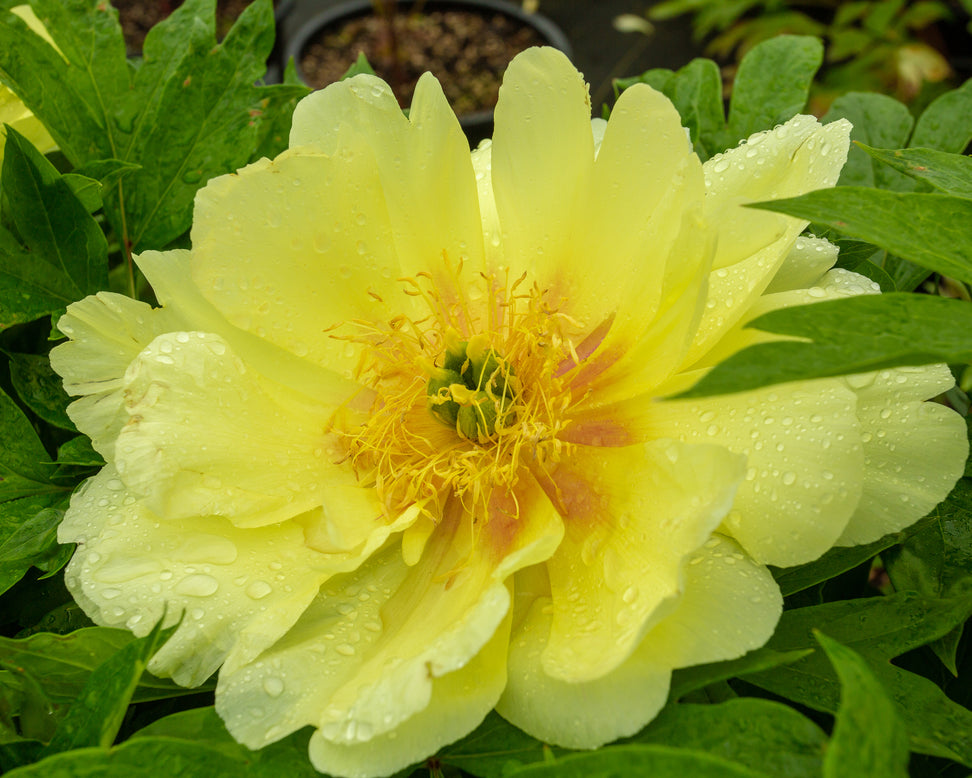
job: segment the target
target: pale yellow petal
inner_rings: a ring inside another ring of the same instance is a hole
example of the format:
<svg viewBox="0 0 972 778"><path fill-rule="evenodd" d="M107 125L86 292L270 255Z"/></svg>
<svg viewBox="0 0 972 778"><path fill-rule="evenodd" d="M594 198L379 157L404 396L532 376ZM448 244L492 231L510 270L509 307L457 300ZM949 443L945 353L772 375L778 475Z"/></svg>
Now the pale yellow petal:
<svg viewBox="0 0 972 778"><path fill-rule="evenodd" d="M508 516L514 504L507 498L499 498L488 521L482 516L475 524L454 498L447 503L446 512L417 563L409 567L396 546L388 547L352 573L331 579L289 634L251 664L222 674L217 695L217 709L235 738L255 749L305 725L318 727L323 738L335 745L353 745L393 732L433 703L434 680L465 667L489 642L509 611L510 596L504 580L518 568L543 561L550 556L562 536L562 524L538 487L521 494L519 519Z"/></svg>
<svg viewBox="0 0 972 778"><path fill-rule="evenodd" d="M66 313L59 318L58 328L71 339L55 347L50 354L52 367L64 380L64 387L69 395L82 397L69 406L68 413L80 431L90 437L96 450L106 457L110 457L118 434L128 419L122 394L125 373L129 365L156 336L169 330L177 319L167 311L153 309L146 304L115 293L100 292L68 306Z"/></svg>
<svg viewBox="0 0 972 778"><path fill-rule="evenodd" d="M717 533L690 558L686 568L684 591L674 611L649 631L636 653L650 656L661 665L675 668L733 659L763 645L773 633L782 610L782 598L775 580L765 567L756 563L730 538Z"/></svg>
<svg viewBox="0 0 972 778"><path fill-rule="evenodd" d="M859 505L838 541L841 546L868 543L888 533L901 530L926 514L947 495L963 473L968 453L967 430L962 417L943 405L921 401L946 391L955 383L946 365L931 365L922 367L905 367L847 378L848 384L858 395L857 414L860 420L864 457L864 489Z"/></svg>
<svg viewBox="0 0 972 778"><path fill-rule="evenodd" d="M358 743L333 743L316 730L311 736L309 750L311 762L320 771L330 775L351 778L366 778L389 775L407 765L420 762L443 746L460 738L475 729L495 705L506 683L506 666L510 616L508 615L489 641L466 665L452 672L433 678L429 704L394 730Z"/></svg>
<svg viewBox="0 0 972 778"><path fill-rule="evenodd" d="M145 251L135 257L136 262L150 284L159 302L174 318L173 330L199 331L217 334L224 339L249 367L276 381L334 407L340 405L361 388L343 374L339 375L333 368L316 364L269 342L263 338L232 325L203 294L192 279L192 252L187 250L170 250L165 252Z"/></svg>
<svg viewBox="0 0 972 778"><path fill-rule="evenodd" d="M460 260L480 269L483 263L483 247L476 187L468 142L435 77L425 73L417 84L407 120L386 82L366 74L330 86L301 101L295 109L290 147L305 146L335 156L364 139L374 156L401 273L410 276L422 271L438 271L442 266L443 253L454 263Z"/></svg>
<svg viewBox="0 0 972 778"><path fill-rule="evenodd" d="M387 321L395 314L410 313L409 301L395 280L401 273L380 174L366 137L360 137L334 158L290 149L272 161L263 159L233 174L212 179L196 196L192 240L192 278L203 294L232 324L303 358L351 377L360 355L360 348L344 338L361 334L351 321Z"/></svg>
<svg viewBox="0 0 972 778"><path fill-rule="evenodd" d="M498 713L516 726L543 742L569 748L594 748L621 737L633 735L652 719L664 705L668 694L671 669L637 652L626 661L595 680L573 683L551 677L544 671L541 656L551 628L553 605L548 597L540 597L530 606L527 614L514 629L510 642L507 686L496 707Z"/></svg>
<svg viewBox="0 0 972 778"><path fill-rule="evenodd" d="M793 245L776 274L765 291L766 294L806 288L816 285L823 275L836 263L838 256L838 247L826 239L807 236L798 236Z"/></svg>
<svg viewBox="0 0 972 778"><path fill-rule="evenodd" d="M166 610L166 624L173 624L182 616L182 625L149 664L153 673L171 676L182 685L202 684L232 653L251 659L286 633L316 595L320 584L328 576L328 558L304 545L302 526L291 521L264 528L241 530L224 519L195 517L179 521L163 521L143 508L109 465L77 491L59 529L59 542L79 544L65 575L67 586L83 609L97 624L128 628L140 637L148 633Z"/></svg>
<svg viewBox="0 0 972 778"><path fill-rule="evenodd" d="M757 562L784 567L813 560L830 548L842 533L861 496L864 464L855 396L840 379L823 379L811 382L785 384L754 391L698 400L649 402L636 398L600 412L639 439L672 438L686 442L721 445L747 458L746 475L723 526Z"/></svg>
<svg viewBox="0 0 972 778"><path fill-rule="evenodd" d="M213 334L176 332L159 336L135 358L126 375L125 402L129 420L117 439L114 460L123 481L133 492L143 497L152 511L168 519L218 514L241 526L260 526L287 519L321 505L328 473L344 455L327 429L331 411L249 370L222 339Z"/></svg>
<svg viewBox="0 0 972 778"><path fill-rule="evenodd" d="M587 84L562 52L551 48L534 48L521 53L512 61L505 74L494 116L495 127L491 154L492 188L501 229L505 263L511 267L513 279L525 271L544 289L548 289L554 306L562 299L570 299L574 288L571 272L581 259L573 250L588 223L584 211L593 173L594 155Z"/></svg>
<svg viewBox="0 0 972 778"><path fill-rule="evenodd" d="M752 202L796 196L811 190L834 185L848 150L850 124L842 120L821 127L813 117L797 116L773 130L755 134L739 146L708 160L704 166L707 190L705 220L719 235L713 270L709 280L709 299L695 338L684 364L688 367L705 354L746 312L767 287L782 265L796 238L806 225L806 221L743 206Z"/></svg>
<svg viewBox="0 0 972 778"><path fill-rule="evenodd" d="M553 474L551 492L564 516L566 531L563 542L547 564L553 601L553 613L549 642L541 657L546 674L571 683L596 680L621 664L631 654L650 625L660 620L681 594L687 558L702 545L727 514L744 473L744 459L718 446L696 446L661 440L641 445L619 448L578 447Z"/></svg>

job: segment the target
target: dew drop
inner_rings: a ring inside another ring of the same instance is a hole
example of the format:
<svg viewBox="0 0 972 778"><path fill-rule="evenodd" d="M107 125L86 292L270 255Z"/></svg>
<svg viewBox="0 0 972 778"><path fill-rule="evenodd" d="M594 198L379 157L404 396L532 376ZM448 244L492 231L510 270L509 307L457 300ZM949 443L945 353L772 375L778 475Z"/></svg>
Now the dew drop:
<svg viewBox="0 0 972 778"><path fill-rule="evenodd" d="M270 584L262 580L256 580L247 587L246 594L253 599L258 600L264 598L272 592L272 588Z"/></svg>
<svg viewBox="0 0 972 778"><path fill-rule="evenodd" d="M285 686L282 679L275 677L271 677L264 680L263 687L264 691L271 697L278 697L283 693Z"/></svg>

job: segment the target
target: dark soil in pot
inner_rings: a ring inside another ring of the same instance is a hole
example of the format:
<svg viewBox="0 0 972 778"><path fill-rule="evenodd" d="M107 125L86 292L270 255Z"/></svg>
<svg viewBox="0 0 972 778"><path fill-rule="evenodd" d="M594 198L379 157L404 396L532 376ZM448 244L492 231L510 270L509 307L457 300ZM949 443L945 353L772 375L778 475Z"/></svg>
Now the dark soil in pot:
<svg viewBox="0 0 972 778"><path fill-rule="evenodd" d="M137 56L141 54L145 37L152 26L164 19L182 4L183 0L111 0L111 4L119 11L119 18L126 44L127 56ZM222 39L252 0L218 0L216 14L217 38ZM289 3L285 0L274 0L274 7L279 11L279 7Z"/></svg>
<svg viewBox="0 0 972 778"><path fill-rule="evenodd" d="M533 26L496 10L475 8L468 5L431 2L414 14L402 6L392 18L394 32L390 33L388 19L369 13L351 17L323 27L309 38L301 50L298 63L302 77L312 87L319 88L340 79L362 51L376 72L390 84L402 106L409 105L418 77L430 70L440 81L448 101L459 116L491 111L495 105L502 76L510 60L519 52L531 46L549 43Z"/></svg>

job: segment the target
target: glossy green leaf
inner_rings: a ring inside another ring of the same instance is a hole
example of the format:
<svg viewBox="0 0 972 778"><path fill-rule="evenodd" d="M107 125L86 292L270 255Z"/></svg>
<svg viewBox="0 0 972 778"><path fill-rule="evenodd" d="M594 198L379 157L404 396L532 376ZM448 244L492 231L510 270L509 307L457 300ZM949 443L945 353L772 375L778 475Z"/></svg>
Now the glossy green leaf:
<svg viewBox="0 0 972 778"><path fill-rule="evenodd" d="M819 632L816 637L836 671L841 686L840 701L831 741L825 756L823 774L824 778L854 778L870 775L886 778L908 778L908 759L907 731L886 691L863 658L851 649Z"/></svg>
<svg viewBox="0 0 972 778"><path fill-rule="evenodd" d="M61 489L49 483L48 478L51 468L48 463L50 458L25 415L7 395L0 390L0 438L5 442L0 448L0 502L24 496L58 491Z"/></svg>
<svg viewBox="0 0 972 778"><path fill-rule="evenodd" d="M0 503L0 511L6 520L13 511L21 511L25 505L32 511L0 545L0 595L21 579L32 566L51 572L59 570L70 558L72 547L57 544L57 528L63 516L63 510L55 507L46 507L34 511L34 505L43 500L50 499L50 495L43 495ZM63 496L56 495L57 502L64 500Z"/></svg>
<svg viewBox="0 0 972 778"><path fill-rule="evenodd" d="M509 723L495 712L491 712L477 729L460 740L443 748L436 756L441 763L460 769L480 778L499 778L521 767L544 761L552 756L570 753L566 750L548 746Z"/></svg>
<svg viewBox="0 0 972 778"><path fill-rule="evenodd" d="M726 148L753 133L769 129L786 121L802 111L807 101L810 85L823 59L823 46L819 39L805 36L780 35L755 45L741 61L734 83L728 120Z"/></svg>
<svg viewBox="0 0 972 778"><path fill-rule="evenodd" d="M8 128L2 169L5 215L25 245L21 245L10 232L0 229L0 328L31 320L59 310L69 303L104 287L107 282L107 244L102 231L66 181L32 145L12 128Z"/></svg>
<svg viewBox="0 0 972 778"><path fill-rule="evenodd" d="M32 7L55 39L62 55L33 33L20 20L9 14L0 26L0 67L25 103L44 122L68 159L78 168L108 160L140 166L115 182L105 208L117 234L127 234L131 248L163 247L188 229L194 194L209 178L242 167L257 151L277 153L285 146L293 104L307 89L291 85L257 86L274 40L271 0L258 0L247 8L221 43L215 43L215 0L189 0L153 29L145 40L143 58L132 67L127 60L115 9L100 0L35 0Z"/></svg>
<svg viewBox="0 0 972 778"><path fill-rule="evenodd" d="M772 311L752 321L749 326L770 332L808 339L812 342L782 341L758 344L738 352L719 364L681 397L697 397L745 391L777 383L867 372L896 366L929 364L938 362L959 363L972 361L972 305L960 300L903 293L865 295Z"/></svg>
<svg viewBox="0 0 972 778"><path fill-rule="evenodd" d="M785 776L789 778L819 778L827 739L823 731L814 723L793 709L779 703L755 698L738 698L714 705L676 704L666 706L651 724L628 742L653 743L702 751L772 776Z"/></svg>
<svg viewBox="0 0 972 778"><path fill-rule="evenodd" d="M59 464L97 467L104 466L104 461L100 454L93 449L89 438L85 435L78 435L59 447L57 459Z"/></svg>
<svg viewBox="0 0 972 778"><path fill-rule="evenodd" d="M972 593L950 599L932 599L907 592L886 597L841 601L786 611L767 647L780 651L814 648L816 644L813 631L817 629L861 654L895 703L897 712L906 725L912 750L951 759L972 767L972 742L964 734L972 730L972 712L949 699L939 687L929 680L890 664L890 659L943 636L972 615ZM819 710L834 713L839 708L840 685L833 668L822 652L818 650L797 662L747 676L747 681L783 697Z"/></svg>
<svg viewBox="0 0 972 778"><path fill-rule="evenodd" d="M75 431L75 426L66 413L66 407L71 400L64 390L62 378L54 372L46 355L14 353L10 355L11 381L18 395L27 406L43 420L59 428Z"/></svg>
<svg viewBox="0 0 972 778"><path fill-rule="evenodd" d="M0 637L0 665L17 668L17 672L28 675L42 683L45 694L56 704L67 704L75 699L94 670L135 640L129 631L104 627L89 627L64 635L41 633L18 639ZM147 673L142 676L133 696L133 702L147 701L182 696L213 688L208 686L191 689L182 688L169 680L156 678Z"/></svg>
<svg viewBox="0 0 972 778"><path fill-rule="evenodd" d="M235 778L321 778L311 765L307 753L308 732L304 730L254 752L232 739L211 706L168 716L139 731L128 740L113 748L85 748L54 755L10 773L10 778L130 778L143 775L149 770L152 778L210 778L225 776Z"/></svg>
<svg viewBox="0 0 972 778"><path fill-rule="evenodd" d="M927 596L950 597L972 588L972 479L962 478L949 497L920 522L920 528L909 534L905 541L882 555L889 576L897 591L913 590ZM960 624L956 629L934 643L932 647L953 674L958 674L956 655L963 630Z"/></svg>
<svg viewBox="0 0 972 778"><path fill-rule="evenodd" d="M972 199L972 158L956 154L921 148L891 150L871 148L862 144L861 148L870 156L919 181L925 182L941 192L963 198Z"/></svg>
<svg viewBox="0 0 972 778"><path fill-rule="evenodd" d="M130 702L149 660L177 629L177 624L163 630L161 619L145 637L135 639L100 664L89 676L79 694L58 726L53 737L41 753L42 757L74 749L95 746L106 747L112 744L120 728Z"/></svg>
<svg viewBox="0 0 972 778"><path fill-rule="evenodd" d="M718 682L759 672L798 661L809 653L807 649L792 651L776 651L765 646L750 652L739 658L720 662L677 669L673 671L669 696L669 700L677 700L689 693Z"/></svg>
<svg viewBox="0 0 972 778"><path fill-rule="evenodd" d="M968 79L960 88L945 93L934 100L922 114L917 121L910 145L914 147L925 147L951 153L963 153L972 139L972 124L967 117L972 116L972 79Z"/></svg>
<svg viewBox="0 0 972 778"><path fill-rule="evenodd" d="M890 97L873 93L851 92L836 98L821 121L828 123L840 118L848 119L852 123L851 140L873 147L894 149L904 147L907 143L914 121L906 106ZM873 160L853 142L838 182L842 186L879 186L883 188L908 191L914 188L913 183L903 176Z"/></svg>
<svg viewBox="0 0 972 778"><path fill-rule="evenodd" d="M875 244L926 269L972 284L972 236L966 227L972 220L972 201L938 193L899 193L860 187L838 187L809 192L799 197L756 204L752 207L789 214L831 227L843 235Z"/></svg>
<svg viewBox="0 0 972 778"><path fill-rule="evenodd" d="M764 778L766 774L751 770L739 764L701 752L658 745L627 745L606 747L594 752L573 754L548 762L534 764L508 773L509 778L622 778L626 776L650 776L654 778L684 778L689 775L698 778Z"/></svg>

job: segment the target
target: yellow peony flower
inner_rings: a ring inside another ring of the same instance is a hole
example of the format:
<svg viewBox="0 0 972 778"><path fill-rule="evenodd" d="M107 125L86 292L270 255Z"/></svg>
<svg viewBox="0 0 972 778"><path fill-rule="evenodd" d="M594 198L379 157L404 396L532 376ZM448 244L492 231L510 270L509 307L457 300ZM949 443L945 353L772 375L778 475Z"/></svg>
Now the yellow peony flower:
<svg viewBox="0 0 972 778"><path fill-rule="evenodd" d="M191 251L145 252L137 259L162 304L159 308L106 292L72 305L58 326L71 340L52 351L52 363L76 399L69 412L109 464L75 494L59 538L79 545L65 577L76 599L95 621L145 634L164 611L185 620L149 667L189 686L220 670L215 706L236 739L256 749L310 724L310 758L317 769L345 777L391 774L469 732L493 709L537 738L567 747L592 748L641 729L663 706L673 668L737 657L767 641L781 612L781 595L765 565L792 565L814 559L834 545L866 542L914 522L945 496L962 471L967 447L963 421L946 407L923 402L953 383L944 365L784 385L712 400L666 400L754 338L741 324L769 309L877 290L867 279L832 267L837 249L823 240L797 237L806 223L741 205L834 185L847 151L849 124L800 116L702 164L692 152L674 106L646 85L625 90L608 122L591 121L587 85L561 53L535 48L510 64L496 111L494 139L471 153L436 79L425 74L406 120L383 81L363 75L310 95L295 111L289 151L210 182L197 196Z"/></svg>

